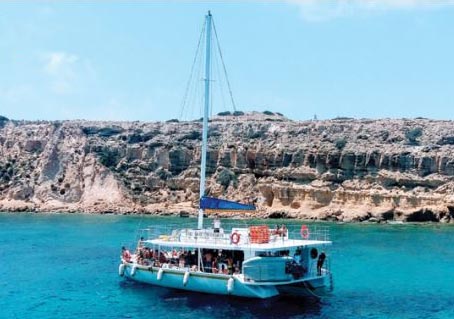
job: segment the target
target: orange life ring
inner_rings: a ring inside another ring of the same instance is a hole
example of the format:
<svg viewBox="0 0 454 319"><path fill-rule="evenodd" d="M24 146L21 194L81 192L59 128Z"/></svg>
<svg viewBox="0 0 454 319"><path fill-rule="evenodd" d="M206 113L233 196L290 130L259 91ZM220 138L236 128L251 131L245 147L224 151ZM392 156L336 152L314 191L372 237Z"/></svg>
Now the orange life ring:
<svg viewBox="0 0 454 319"><path fill-rule="evenodd" d="M308 239L310 235L309 229L306 225L302 225L301 227L300 234L301 232L301 237L304 239Z"/></svg>
<svg viewBox="0 0 454 319"><path fill-rule="evenodd" d="M240 234L236 232L235 232L231 234L230 238L232 243L234 244L238 244L240 240Z"/></svg>

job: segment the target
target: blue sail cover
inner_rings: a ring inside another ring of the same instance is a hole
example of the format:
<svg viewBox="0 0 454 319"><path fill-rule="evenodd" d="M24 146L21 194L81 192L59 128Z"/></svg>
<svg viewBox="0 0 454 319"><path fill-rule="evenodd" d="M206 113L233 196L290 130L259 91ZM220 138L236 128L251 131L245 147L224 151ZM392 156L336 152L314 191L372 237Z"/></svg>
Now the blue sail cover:
<svg viewBox="0 0 454 319"><path fill-rule="evenodd" d="M204 196L200 200L200 208L209 210L213 210L236 211L243 210L252 211L256 210L256 206L249 204L245 204L216 198Z"/></svg>

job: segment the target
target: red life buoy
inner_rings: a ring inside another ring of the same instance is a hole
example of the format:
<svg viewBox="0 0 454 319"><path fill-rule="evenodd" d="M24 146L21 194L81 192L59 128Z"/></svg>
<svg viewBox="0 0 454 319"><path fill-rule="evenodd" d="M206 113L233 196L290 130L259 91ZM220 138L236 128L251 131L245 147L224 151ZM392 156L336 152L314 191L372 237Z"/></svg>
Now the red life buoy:
<svg viewBox="0 0 454 319"><path fill-rule="evenodd" d="M230 238L232 243L234 244L238 244L240 240L240 234L236 232L235 232L231 234Z"/></svg>
<svg viewBox="0 0 454 319"><path fill-rule="evenodd" d="M310 235L310 233L308 227L306 225L302 225L301 228L301 232L300 230L301 236L304 239L308 239Z"/></svg>

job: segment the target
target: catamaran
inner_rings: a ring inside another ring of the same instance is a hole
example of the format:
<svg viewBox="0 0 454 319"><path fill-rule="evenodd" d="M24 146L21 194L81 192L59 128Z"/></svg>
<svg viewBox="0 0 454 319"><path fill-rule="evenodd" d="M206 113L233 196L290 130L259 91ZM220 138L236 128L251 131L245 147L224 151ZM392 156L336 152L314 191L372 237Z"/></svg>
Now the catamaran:
<svg viewBox="0 0 454 319"><path fill-rule="evenodd" d="M333 289L333 285L327 248L331 245L328 228L317 229L302 225L297 232L290 231L285 225L270 228L266 225L241 226L224 229L219 218L215 217L212 226L204 227L204 214L224 214L231 212L255 211L256 207L252 204L247 204L206 196L205 191L207 145L208 139L208 119L210 103L210 64L212 17L209 11L205 18L205 50L204 109L200 177L200 195L197 228L186 227L174 229L164 233L153 227L146 228L138 243L134 254L123 246L119 270L119 275L138 282L165 287L197 292L264 299L281 295L306 296L320 297ZM298 238L290 238L297 233Z"/></svg>

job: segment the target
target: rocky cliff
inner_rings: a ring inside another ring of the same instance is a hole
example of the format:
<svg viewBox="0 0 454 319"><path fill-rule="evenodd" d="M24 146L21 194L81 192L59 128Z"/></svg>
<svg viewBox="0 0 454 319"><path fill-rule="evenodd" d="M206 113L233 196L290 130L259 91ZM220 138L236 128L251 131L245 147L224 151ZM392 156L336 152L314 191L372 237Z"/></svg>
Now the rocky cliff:
<svg viewBox="0 0 454 319"><path fill-rule="evenodd" d="M344 221L382 220L431 221L454 222L454 122L423 119L375 120L342 118L324 121L291 121L279 115L253 113L241 116L218 116L210 122L208 162L208 184L207 191L209 195L256 203L258 210L255 216L333 220ZM84 121L38 122L11 121L1 117L0 122L0 210L19 211L45 211L145 213L169 214L182 211L196 213L198 193L201 134L201 122L94 122Z"/></svg>

